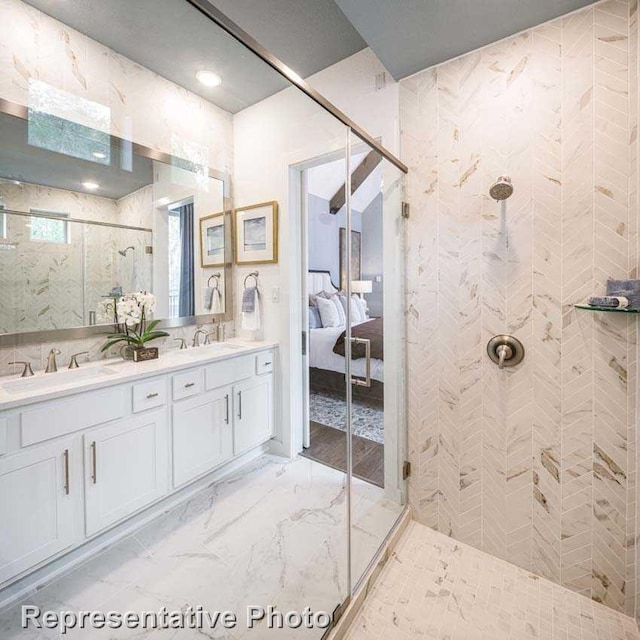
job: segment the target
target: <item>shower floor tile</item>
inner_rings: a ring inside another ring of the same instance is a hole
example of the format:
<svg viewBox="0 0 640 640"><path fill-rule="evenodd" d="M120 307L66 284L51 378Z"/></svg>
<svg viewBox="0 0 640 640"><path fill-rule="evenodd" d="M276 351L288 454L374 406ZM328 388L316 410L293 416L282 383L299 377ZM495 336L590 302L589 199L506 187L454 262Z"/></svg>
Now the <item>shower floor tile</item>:
<svg viewBox="0 0 640 640"><path fill-rule="evenodd" d="M409 526L367 598L346 636L347 640L615 640L640 640L640 634L633 619L506 562L495 558L413 521Z"/></svg>
<svg viewBox="0 0 640 640"><path fill-rule="evenodd" d="M266 455L199 492L194 498L162 515L136 533L109 548L21 603L39 606L44 611L157 611L165 606L170 612L201 604L208 611L225 610L236 611L241 624L233 631L187 630L103 630L73 629L63 637L73 640L144 638L179 640L200 637L257 640L274 637L260 626L248 631L245 623L246 605L312 607L316 611L332 611L345 596L347 568L346 529L347 525L345 474L305 458L289 460ZM361 575L401 511L401 506L386 501L382 489L356 479L353 492L354 576ZM41 640L61 637L57 630L20 629L20 604L0 615L0 640ZM322 629L299 630L291 636L316 640L323 635Z"/></svg>

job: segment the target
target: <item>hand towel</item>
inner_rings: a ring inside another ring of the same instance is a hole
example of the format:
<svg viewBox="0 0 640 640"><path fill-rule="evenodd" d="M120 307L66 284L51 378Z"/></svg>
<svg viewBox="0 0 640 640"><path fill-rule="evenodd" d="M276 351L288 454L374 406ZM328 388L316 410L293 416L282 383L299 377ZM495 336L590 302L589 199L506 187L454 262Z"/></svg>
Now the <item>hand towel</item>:
<svg viewBox="0 0 640 640"><path fill-rule="evenodd" d="M222 296L220 289L216 287L214 290L212 300L212 305L211 310L213 314L219 314L224 313L224 306Z"/></svg>
<svg viewBox="0 0 640 640"><path fill-rule="evenodd" d="M250 313L254 311L257 294L257 287L253 286L254 287L246 287L243 292L242 303L242 312Z"/></svg>
<svg viewBox="0 0 640 640"><path fill-rule="evenodd" d="M258 331L261 327L261 323L259 301L259 294L256 287L252 287L252 304L249 304L247 298L248 298L247 289L243 294L243 299L241 319L241 323L242 329L249 331ZM245 311L245 308L248 308L251 307L253 311ZM245 306L245 300L247 300L247 304Z"/></svg>
<svg viewBox="0 0 640 640"><path fill-rule="evenodd" d="M212 308L213 301L215 289L211 287L206 287L204 293L204 310L211 310Z"/></svg>

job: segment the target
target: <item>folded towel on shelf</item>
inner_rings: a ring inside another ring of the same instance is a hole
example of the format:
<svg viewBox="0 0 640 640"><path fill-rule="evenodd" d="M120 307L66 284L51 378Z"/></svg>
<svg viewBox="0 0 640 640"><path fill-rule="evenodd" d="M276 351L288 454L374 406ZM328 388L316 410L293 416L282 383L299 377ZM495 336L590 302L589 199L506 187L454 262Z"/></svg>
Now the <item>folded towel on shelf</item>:
<svg viewBox="0 0 640 640"><path fill-rule="evenodd" d="M607 281L606 296L620 297L624 297L628 299L628 306L631 308L636 309L640 308L640 280L615 280L611 279Z"/></svg>
<svg viewBox="0 0 640 640"><path fill-rule="evenodd" d="M252 313L255 309L257 298L257 286L251 287L246 287L243 292L242 301L242 313Z"/></svg>
<svg viewBox="0 0 640 640"><path fill-rule="evenodd" d="M250 287L249 289L245 289L243 293L242 311L241 318L241 328L248 331L258 331L261 327L261 323L259 301L259 295L257 287ZM250 290L250 294L246 292Z"/></svg>
<svg viewBox="0 0 640 640"><path fill-rule="evenodd" d="M593 296L589 298L588 304L591 306L607 308L627 308L629 305L629 301L626 297L620 296Z"/></svg>

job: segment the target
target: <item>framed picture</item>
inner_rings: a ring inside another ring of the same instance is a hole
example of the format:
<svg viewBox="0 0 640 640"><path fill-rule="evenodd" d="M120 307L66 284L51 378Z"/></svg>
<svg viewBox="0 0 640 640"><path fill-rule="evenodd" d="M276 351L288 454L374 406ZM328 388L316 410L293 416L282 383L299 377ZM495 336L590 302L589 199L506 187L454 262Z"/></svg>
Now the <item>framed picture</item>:
<svg viewBox="0 0 640 640"><path fill-rule="evenodd" d="M356 231L351 231L351 280L361 280L361 233ZM346 233L346 229L341 227L339 230L339 252L340 260L339 264L340 272L340 286L342 291L346 291L347 285L347 275L346 270L347 256Z"/></svg>
<svg viewBox="0 0 640 640"><path fill-rule="evenodd" d="M234 210L234 230L235 260L236 264L277 263L278 258L277 252L278 226L278 203L274 201L240 208Z"/></svg>
<svg viewBox="0 0 640 640"><path fill-rule="evenodd" d="M222 212L200 218L201 268L221 266L225 265L225 214Z"/></svg>

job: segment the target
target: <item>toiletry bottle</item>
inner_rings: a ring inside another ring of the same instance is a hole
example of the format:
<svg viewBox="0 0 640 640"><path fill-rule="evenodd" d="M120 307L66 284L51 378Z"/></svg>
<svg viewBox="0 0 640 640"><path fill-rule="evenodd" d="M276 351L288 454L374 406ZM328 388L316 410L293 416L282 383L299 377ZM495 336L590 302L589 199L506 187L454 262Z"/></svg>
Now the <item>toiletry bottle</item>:
<svg viewBox="0 0 640 640"><path fill-rule="evenodd" d="M225 340L225 325L221 320L219 323L218 321L217 332L217 341L220 342L224 342Z"/></svg>

